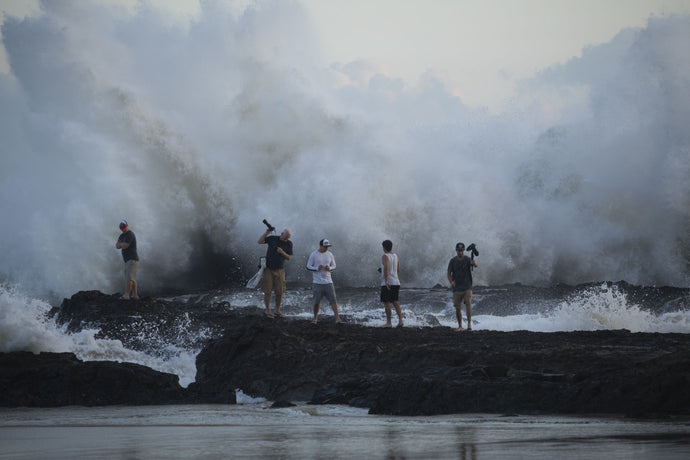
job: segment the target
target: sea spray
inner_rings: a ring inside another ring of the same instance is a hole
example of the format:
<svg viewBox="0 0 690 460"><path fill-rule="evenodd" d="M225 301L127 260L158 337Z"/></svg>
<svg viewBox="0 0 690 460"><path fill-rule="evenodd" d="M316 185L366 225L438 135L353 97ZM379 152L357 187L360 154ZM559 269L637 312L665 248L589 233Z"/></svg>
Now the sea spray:
<svg viewBox="0 0 690 460"><path fill-rule="evenodd" d="M174 288L201 288L250 277L264 248L255 243L263 230L261 219L292 229L296 253L287 269L288 282L308 281L303 262L323 236L331 239L338 264L337 283L349 286L375 286L380 241L391 238L400 259L403 286L429 287L445 282L445 267L456 241L477 242L482 254L474 276L477 283L489 285L517 282L542 285L623 279L635 284L688 286L690 144L687 127L690 121L687 48L690 17L651 18L645 29L624 31L610 42L585 49L579 57L545 70L522 83L515 105L498 114L465 105L457 94L429 73L411 86L364 64L328 65L319 55L306 13L294 2L265 2L242 9L219 1L202 2L199 13L180 27L145 4L133 11L102 3L43 1L41 16L23 19L5 17L2 32L12 73L0 76L0 203L5 237L0 242L0 278L19 284L24 293L57 300L81 289L122 290L121 260L114 246L119 219L126 218L137 234L141 258L138 280L143 294Z"/></svg>
<svg viewBox="0 0 690 460"><path fill-rule="evenodd" d="M68 352L72 342L48 316L51 306L45 301L29 298L17 292L15 288L8 288L0 283L0 352L23 351L30 351L36 353L41 351Z"/></svg>
<svg viewBox="0 0 690 460"><path fill-rule="evenodd" d="M97 338L100 332L98 328L84 328L78 332L70 333L66 332L66 326L60 326L55 323L55 316L49 316L52 308L46 301L27 297L0 284L0 352L30 351L34 353L47 352L72 352L80 359L86 361L97 361L101 360L138 363L160 371L178 375L182 386L186 386L193 382L196 374L195 358L200 350L181 345L165 340L150 330L142 340L146 351L136 350L124 347L121 341Z"/></svg>
<svg viewBox="0 0 690 460"><path fill-rule="evenodd" d="M576 290L565 298L548 302L541 301L537 312L514 315L499 316L475 314L475 329L489 329L505 331L526 330L540 332L613 330L624 329L634 332L690 333L690 297L677 305L677 310L665 312L659 310L660 305L655 308L630 301L627 295L616 286L605 284ZM481 309L476 307L475 313Z"/></svg>

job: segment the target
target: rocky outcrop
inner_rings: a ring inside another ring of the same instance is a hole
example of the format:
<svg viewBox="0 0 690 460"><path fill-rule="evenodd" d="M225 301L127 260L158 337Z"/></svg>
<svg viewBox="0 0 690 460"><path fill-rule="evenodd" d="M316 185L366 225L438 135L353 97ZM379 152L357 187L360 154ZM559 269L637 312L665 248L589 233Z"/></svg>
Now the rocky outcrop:
<svg viewBox="0 0 690 460"><path fill-rule="evenodd" d="M209 338L220 336L228 321L228 304L210 301L205 294L190 295L184 300L168 300L160 298L149 297L138 300L121 300L119 294L107 295L97 291L80 291L68 299L64 299L60 307L54 308L50 314L55 317L57 323L64 326L69 333L77 332L87 329L94 329L99 331L95 338L119 340L127 347L138 351L151 352L152 342L173 344L182 348L197 349L203 347Z"/></svg>
<svg viewBox="0 0 690 460"><path fill-rule="evenodd" d="M331 403L370 408L370 412L380 414L423 415L478 412L501 413L598 414L609 413L648 416L690 413L690 337L683 334L644 334L625 331L573 332L552 333L479 331L459 333L445 327L429 328L376 329L353 325L320 324L316 326L306 321L272 321L256 317L239 320L227 330L224 337L209 344L197 358L197 380L193 387L206 393L242 388L245 393L274 400L306 400L316 404Z"/></svg>
<svg viewBox="0 0 690 460"><path fill-rule="evenodd" d="M189 334L204 348L197 357L197 380L186 389L178 387L176 376L160 373L136 364L80 361L70 354L39 353L11 353L0 356L0 404L37 406L115 404L234 403L237 387L250 395L284 403L306 401L316 404L344 404L367 408L378 414L422 415L475 412L541 414L622 414L651 417L690 414L690 334L654 334L619 331L539 333L523 331L511 332L484 331L458 332L446 327L383 329L350 324L335 324L325 315L317 326L306 320L264 317L255 309L239 311L210 303L203 307L172 300L147 299L129 303L94 291L76 294L53 313L74 332L84 327L100 327L102 337L121 340L128 346L142 350L153 345L141 342L137 329L144 324L155 324L161 336L177 337L181 334L179 317L184 317L187 330L205 330L206 334Z"/></svg>
<svg viewBox="0 0 690 460"><path fill-rule="evenodd" d="M11 407L44 407L74 405L91 406L123 404L142 405L178 403L185 400L185 393L180 386L176 375L162 373L137 364L102 361L85 362L78 360L72 353L45 353L16 352L0 354L0 406Z"/></svg>

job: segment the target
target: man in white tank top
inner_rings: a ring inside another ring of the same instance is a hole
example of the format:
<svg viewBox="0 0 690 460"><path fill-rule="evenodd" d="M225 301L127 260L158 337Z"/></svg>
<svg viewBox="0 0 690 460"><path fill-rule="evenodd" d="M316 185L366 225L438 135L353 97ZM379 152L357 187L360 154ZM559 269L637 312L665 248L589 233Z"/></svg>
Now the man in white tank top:
<svg viewBox="0 0 690 460"><path fill-rule="evenodd" d="M391 307L392 302L394 306L398 317L398 323L397 327L403 327L403 321L401 309L398 299L400 286L399 275L400 263L397 254L392 252L392 242L386 239L382 244L384 253L382 257L381 276L381 288L380 299L384 304L387 321L383 327L389 328L392 327L391 318L392 314Z"/></svg>

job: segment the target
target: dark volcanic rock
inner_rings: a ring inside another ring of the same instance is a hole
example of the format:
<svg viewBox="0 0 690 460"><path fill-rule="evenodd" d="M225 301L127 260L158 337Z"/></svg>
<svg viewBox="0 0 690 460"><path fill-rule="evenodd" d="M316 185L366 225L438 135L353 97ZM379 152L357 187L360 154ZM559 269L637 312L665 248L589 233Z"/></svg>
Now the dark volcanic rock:
<svg viewBox="0 0 690 460"><path fill-rule="evenodd" d="M690 415L690 334L654 334L613 331L548 333L480 331L458 333L446 327L384 329L348 324L335 325L327 315L318 326L302 320L268 319L252 308L240 313L222 304L144 299L134 303L93 291L78 293L55 310L58 322L74 332L86 327L99 327L102 337L120 340L130 347L156 353L140 329L155 328L157 336L195 347L206 345L197 358L197 380L186 390L179 387L176 376L162 374L134 364L78 361L72 354L18 353L0 354L0 385L2 405L50 406L76 404L234 403L236 387L250 395L277 401L309 401L316 404L345 404L369 408L372 413L413 415L482 412L494 413L625 414L636 416ZM659 302L684 293L662 291L653 293ZM509 305L511 291L503 295ZM200 329L211 333L197 334Z"/></svg>
<svg viewBox="0 0 690 460"><path fill-rule="evenodd" d="M151 348L151 341L162 342L190 349L200 349L207 341L210 336L220 336L228 320L228 304L210 302L205 295L190 296L191 300L186 302L147 297L139 300L121 300L119 294L107 295L97 291L80 291L68 299L64 299L60 307L51 312L59 325L65 325L68 332L78 332L85 329L99 329L96 338L120 340L128 348L154 354L158 351ZM194 302L203 299L201 306Z"/></svg>
<svg viewBox="0 0 690 460"><path fill-rule="evenodd" d="M185 392L180 386L176 375L161 373L144 366L131 363L120 363L103 361L83 362L70 353L45 353L15 352L0 354L0 406L10 407L31 406L46 407L53 406L76 405L90 406L122 404L143 405L176 403L184 400Z"/></svg>
<svg viewBox="0 0 690 460"><path fill-rule="evenodd" d="M574 332L550 333L477 331L459 333L445 327L431 328L376 329L353 325L320 324L316 326L306 321L274 321L256 317L236 322L221 339L211 342L197 358L197 382L191 386L205 396L238 388L249 394L275 400L304 400L319 403L347 404L370 408L371 413L413 415L479 412L502 413L554 413L577 414L609 413L648 416L690 413L690 337L682 334L635 334L625 331Z"/></svg>

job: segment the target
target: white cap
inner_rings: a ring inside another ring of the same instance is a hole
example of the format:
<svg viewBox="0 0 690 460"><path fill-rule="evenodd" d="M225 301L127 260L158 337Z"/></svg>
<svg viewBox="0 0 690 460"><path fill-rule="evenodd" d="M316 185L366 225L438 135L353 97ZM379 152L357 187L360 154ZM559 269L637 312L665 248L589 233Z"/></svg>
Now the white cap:
<svg viewBox="0 0 690 460"><path fill-rule="evenodd" d="M332 246L328 239L322 239L319 244L324 247L330 247Z"/></svg>

